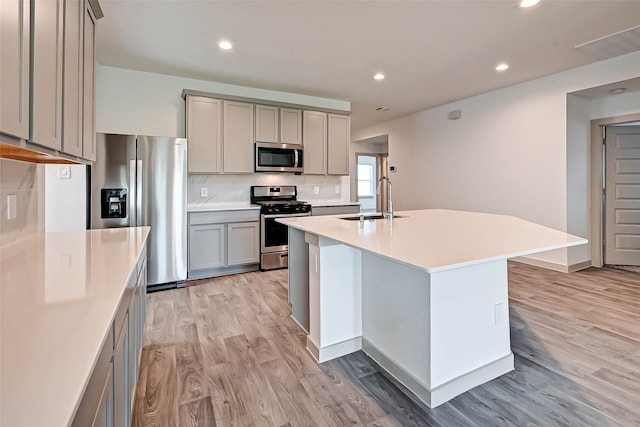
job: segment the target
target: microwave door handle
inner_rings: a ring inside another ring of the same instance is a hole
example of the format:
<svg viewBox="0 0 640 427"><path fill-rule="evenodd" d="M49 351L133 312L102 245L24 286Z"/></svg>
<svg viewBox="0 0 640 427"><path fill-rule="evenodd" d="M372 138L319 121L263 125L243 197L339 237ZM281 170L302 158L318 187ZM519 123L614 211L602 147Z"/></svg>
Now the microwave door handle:
<svg viewBox="0 0 640 427"><path fill-rule="evenodd" d="M299 151L298 149L294 149L294 167L299 167Z"/></svg>

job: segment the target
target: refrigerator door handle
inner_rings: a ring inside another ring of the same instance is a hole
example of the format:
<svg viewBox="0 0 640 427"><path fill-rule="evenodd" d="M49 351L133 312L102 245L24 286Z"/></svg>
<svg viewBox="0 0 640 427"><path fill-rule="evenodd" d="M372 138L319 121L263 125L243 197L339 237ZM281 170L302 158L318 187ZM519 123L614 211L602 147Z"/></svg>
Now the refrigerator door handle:
<svg viewBox="0 0 640 427"><path fill-rule="evenodd" d="M136 160L130 160L129 163L129 203L128 201L129 209L129 220L128 222L131 227L135 226L137 221L136 218L137 209L136 208L136 202L137 198L136 193Z"/></svg>
<svg viewBox="0 0 640 427"><path fill-rule="evenodd" d="M142 185L143 164L142 160L137 160L136 187L136 219L135 226L140 226L144 225L142 215L142 200L143 202Z"/></svg>

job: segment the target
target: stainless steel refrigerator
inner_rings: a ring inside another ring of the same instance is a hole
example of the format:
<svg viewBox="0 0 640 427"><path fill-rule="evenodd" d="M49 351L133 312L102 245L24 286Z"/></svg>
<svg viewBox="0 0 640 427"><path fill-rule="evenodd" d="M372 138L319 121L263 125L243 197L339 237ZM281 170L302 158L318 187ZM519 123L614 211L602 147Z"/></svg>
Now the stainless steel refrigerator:
<svg viewBox="0 0 640 427"><path fill-rule="evenodd" d="M97 138L97 161L91 166L90 229L119 227L150 226L151 230L148 242L148 291L184 286L187 274L187 141L183 138L174 138L98 133Z"/></svg>

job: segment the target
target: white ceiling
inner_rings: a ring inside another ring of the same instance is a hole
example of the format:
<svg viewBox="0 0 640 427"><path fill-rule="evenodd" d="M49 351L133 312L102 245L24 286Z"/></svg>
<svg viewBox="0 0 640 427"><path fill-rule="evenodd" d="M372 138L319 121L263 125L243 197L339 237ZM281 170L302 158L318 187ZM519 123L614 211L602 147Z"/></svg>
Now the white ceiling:
<svg viewBox="0 0 640 427"><path fill-rule="evenodd" d="M351 101L353 114L352 125L354 129L578 66L603 59L573 47L635 26L640 23L640 0L610 0L590 1L544 0L531 9L518 8L516 0L346 1L284 1L100 0L105 17L99 21L97 56L100 64L131 69ZM217 41L225 38L235 43L232 52L218 50ZM512 67L504 73L495 72L494 66L506 60ZM371 78L379 70L388 77L379 83ZM390 108L385 112L375 112L376 107Z"/></svg>

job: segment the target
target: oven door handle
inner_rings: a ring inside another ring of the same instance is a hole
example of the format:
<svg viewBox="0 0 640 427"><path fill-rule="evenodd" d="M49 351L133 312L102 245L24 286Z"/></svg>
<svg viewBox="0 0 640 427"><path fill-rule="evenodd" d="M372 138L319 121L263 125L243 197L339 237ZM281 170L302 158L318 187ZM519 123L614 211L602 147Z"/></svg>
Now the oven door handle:
<svg viewBox="0 0 640 427"><path fill-rule="evenodd" d="M311 216L311 213L300 213L298 214L270 214L262 215L265 219L280 218L300 217L307 216Z"/></svg>

